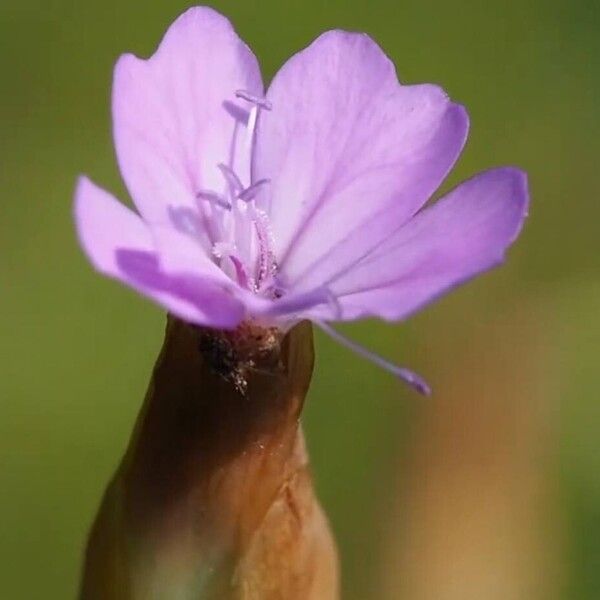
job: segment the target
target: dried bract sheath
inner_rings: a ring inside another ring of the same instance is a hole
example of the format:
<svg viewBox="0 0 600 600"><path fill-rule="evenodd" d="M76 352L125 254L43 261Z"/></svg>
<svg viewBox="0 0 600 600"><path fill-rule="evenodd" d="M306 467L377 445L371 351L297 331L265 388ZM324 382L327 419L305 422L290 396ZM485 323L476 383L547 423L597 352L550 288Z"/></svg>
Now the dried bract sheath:
<svg viewBox="0 0 600 600"><path fill-rule="evenodd" d="M150 598L193 600L336 600L338 596L338 571L336 550L327 522L314 493L299 417L309 385L313 364L312 333L310 323L302 322L281 339L266 332L264 352L255 353L247 336L258 335L253 326L238 340L237 352L247 360L252 356L255 366L244 371L244 395L229 371L219 373L198 348L198 339L207 333L176 319L170 319L165 342L125 457L107 491L89 539L80 597L84 600L146 600ZM221 339L236 340L235 332L223 333Z"/></svg>

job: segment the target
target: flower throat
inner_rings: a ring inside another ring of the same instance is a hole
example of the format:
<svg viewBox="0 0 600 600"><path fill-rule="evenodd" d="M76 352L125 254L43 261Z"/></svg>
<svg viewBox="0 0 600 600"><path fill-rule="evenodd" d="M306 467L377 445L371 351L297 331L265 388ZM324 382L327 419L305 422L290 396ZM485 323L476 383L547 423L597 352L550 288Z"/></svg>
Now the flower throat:
<svg viewBox="0 0 600 600"><path fill-rule="evenodd" d="M212 232L211 253L220 268L243 288L271 299L279 299L283 294L283 290L277 283L278 264L273 250L274 246L273 234L267 213L256 206L255 199L259 192L270 183L270 179L260 179L245 185L232 167L224 163L218 163L218 167L225 181L225 189L222 194L211 190L199 190L196 194L197 200L204 203L203 212ZM258 117L261 110L271 110L271 104L267 99L255 96L245 90L237 90L235 96L251 104L247 119L245 136L241 141L244 145L243 151L250 157L252 154Z"/></svg>

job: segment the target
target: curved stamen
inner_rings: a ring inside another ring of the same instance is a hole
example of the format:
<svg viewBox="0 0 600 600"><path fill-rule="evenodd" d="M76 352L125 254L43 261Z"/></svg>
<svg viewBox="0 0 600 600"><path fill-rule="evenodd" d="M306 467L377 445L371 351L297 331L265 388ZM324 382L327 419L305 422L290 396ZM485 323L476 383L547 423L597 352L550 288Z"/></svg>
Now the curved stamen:
<svg viewBox="0 0 600 600"><path fill-rule="evenodd" d="M260 106L254 105L250 111L247 125L246 138L246 150L251 157L254 145L254 135L257 123Z"/></svg>
<svg viewBox="0 0 600 600"><path fill-rule="evenodd" d="M410 370L391 363L379 355L363 347L347 338L325 323L317 321L316 324L326 333L335 340L361 356L367 359L401 379L418 392L424 395L431 395L431 390L427 383L418 375Z"/></svg>
<svg viewBox="0 0 600 600"><path fill-rule="evenodd" d="M248 187L242 190L237 194L237 198L246 202L250 202L254 198L258 192L260 188L266 184L270 183L271 179L261 179L252 184Z"/></svg>
<svg viewBox="0 0 600 600"><path fill-rule="evenodd" d="M247 126L246 146L249 153L252 153L254 142L254 135L258 118L258 115L261 109L270 110L272 109L272 105L270 101L263 97L257 96L245 90L237 90L235 93L236 97L243 99L253 104L248 117Z"/></svg>
<svg viewBox="0 0 600 600"><path fill-rule="evenodd" d="M236 196L243 191L244 187L241 181L237 175L232 168L227 165L223 163L219 163L217 166L222 173L230 189L232 195Z"/></svg>
<svg viewBox="0 0 600 600"><path fill-rule="evenodd" d="M233 254L229 254L228 257L231 261L234 266L236 273L236 275L239 285L245 289L251 289L251 282L249 277L245 266L239 258Z"/></svg>
<svg viewBox="0 0 600 600"><path fill-rule="evenodd" d="M231 210L232 206L222 195L210 190L201 190L196 193L196 198L206 200L212 203L217 205L226 210Z"/></svg>
<svg viewBox="0 0 600 600"><path fill-rule="evenodd" d="M272 110L272 104L267 98L257 96L245 90L236 90L235 95L236 97L247 101L251 103L260 108L267 110Z"/></svg>
<svg viewBox="0 0 600 600"><path fill-rule="evenodd" d="M254 291L254 284L253 279L249 277L247 268L243 261L237 256L237 249L234 244L226 242L218 242L213 245L212 254L218 259L222 259L229 258L234 267L237 280L239 285L245 289Z"/></svg>

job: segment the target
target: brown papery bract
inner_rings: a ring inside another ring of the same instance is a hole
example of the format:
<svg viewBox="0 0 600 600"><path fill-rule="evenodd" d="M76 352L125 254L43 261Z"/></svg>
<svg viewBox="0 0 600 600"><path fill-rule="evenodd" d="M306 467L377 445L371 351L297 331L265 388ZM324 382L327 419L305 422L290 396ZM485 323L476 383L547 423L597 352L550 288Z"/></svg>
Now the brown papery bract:
<svg viewBox="0 0 600 600"><path fill-rule="evenodd" d="M314 360L311 324L302 322L289 332L277 346L277 353L244 365L245 392L214 369L199 348L200 338L207 333L170 317L164 344L127 452L106 493L88 541L80 598L87 600L205 599L210 600L333 600L338 598L338 569L336 549L326 519L314 492L299 418L311 378Z"/></svg>

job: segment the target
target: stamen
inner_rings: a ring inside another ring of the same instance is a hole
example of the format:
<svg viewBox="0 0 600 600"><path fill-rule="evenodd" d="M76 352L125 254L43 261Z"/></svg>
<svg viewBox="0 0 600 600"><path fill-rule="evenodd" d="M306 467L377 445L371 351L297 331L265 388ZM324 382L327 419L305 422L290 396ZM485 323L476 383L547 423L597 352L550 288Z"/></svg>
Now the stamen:
<svg viewBox="0 0 600 600"><path fill-rule="evenodd" d="M245 90L237 90L235 93L236 97L243 99L253 104L248 117L247 126L247 131L246 144L248 152L251 153L254 145L254 134L256 127L259 112L261 109L270 110L272 109L272 105L270 101L263 97L257 96Z"/></svg>
<svg viewBox="0 0 600 600"><path fill-rule="evenodd" d="M424 395L431 395L431 390L427 383L418 375L408 369L396 365L388 361L379 355L363 347L342 335L324 322L316 322L317 325L326 333L335 340L354 352L381 367L404 381L418 392Z"/></svg>
<svg viewBox="0 0 600 600"><path fill-rule="evenodd" d="M231 210L232 206L222 195L210 190L201 190L196 193L196 198L206 200L217 205L226 210Z"/></svg>
<svg viewBox="0 0 600 600"><path fill-rule="evenodd" d="M247 101L251 103L260 108L268 110L272 110L272 104L267 98L257 96L245 90L236 90L235 95L236 97Z"/></svg>
<svg viewBox="0 0 600 600"><path fill-rule="evenodd" d="M237 198L247 202L251 201L255 197L258 192L260 188L266 184L270 183L271 179L260 179L246 188L241 190L237 195Z"/></svg>
<svg viewBox="0 0 600 600"><path fill-rule="evenodd" d="M254 143L254 135L258 119L258 115L260 108L258 105L254 105L250 111L250 112L247 124L246 139L245 143L246 145L246 149L251 157L253 149Z"/></svg>
<svg viewBox="0 0 600 600"><path fill-rule="evenodd" d="M237 196L244 188L243 184L237 175L232 168L222 162L217 165L221 171L226 180L229 187L233 196Z"/></svg>
<svg viewBox="0 0 600 600"><path fill-rule="evenodd" d="M228 256L234 266L239 285L245 289L250 289L250 279L246 270L245 266L242 262L236 255L230 254Z"/></svg>

